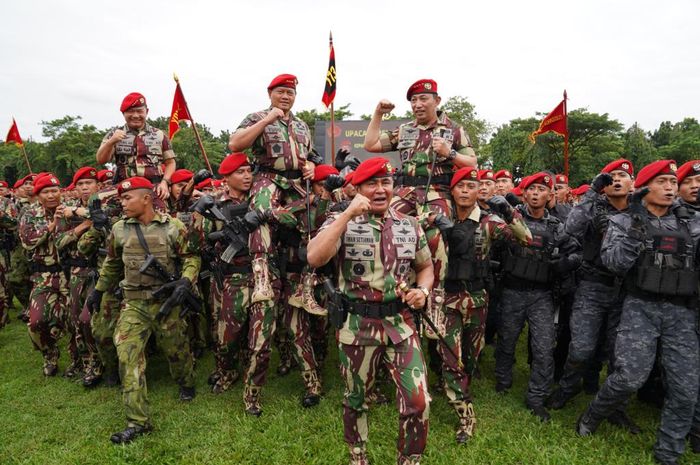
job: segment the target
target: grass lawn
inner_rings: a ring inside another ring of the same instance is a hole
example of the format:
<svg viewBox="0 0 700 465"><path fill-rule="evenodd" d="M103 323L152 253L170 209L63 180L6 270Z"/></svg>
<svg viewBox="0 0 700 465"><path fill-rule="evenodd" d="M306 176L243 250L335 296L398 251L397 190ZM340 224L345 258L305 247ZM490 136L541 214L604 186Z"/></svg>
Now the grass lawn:
<svg viewBox="0 0 700 465"><path fill-rule="evenodd" d="M274 353L263 401L264 414L261 418L248 417L243 412L241 382L222 395L211 395L206 379L213 366L213 359L210 353L197 365L197 398L186 405L177 400L178 388L170 379L165 360L159 354L151 359L148 368L149 395L155 431L128 446L114 446L108 441L111 434L125 426L119 389L101 387L87 391L78 383L59 377L44 379L40 354L32 349L25 325L16 320L13 312L11 324L0 332L0 465L17 464L314 464L347 464L347 451L342 436L342 386L338 375L336 351L332 349L323 372L325 395L320 405L310 410L303 409L299 403L302 390L301 376L295 371L283 378L274 373L278 357ZM483 379L474 382L473 391L478 422L476 436L468 445L458 446L454 440L455 415L443 395L435 396L431 405L429 438L423 464L595 464L644 465L653 463L651 451L659 414L658 410L632 400L630 413L643 429L643 434L632 436L604 423L593 438L578 438L572 429L576 419L591 398L582 394L563 411L554 411L552 423L542 424L524 409L524 396L527 377L526 355L521 344L513 389L503 397L493 391L493 347L486 348L481 365ZM393 404L371 408L368 453L372 464L394 464L398 412ZM686 452L681 464L700 463L700 456ZM59 373L66 367L67 354L63 338Z"/></svg>

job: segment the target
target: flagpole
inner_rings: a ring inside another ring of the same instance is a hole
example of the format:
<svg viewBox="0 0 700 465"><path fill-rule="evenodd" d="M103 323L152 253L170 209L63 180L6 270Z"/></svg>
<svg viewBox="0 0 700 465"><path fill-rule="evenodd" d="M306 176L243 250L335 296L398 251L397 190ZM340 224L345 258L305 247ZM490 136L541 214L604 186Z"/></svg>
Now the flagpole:
<svg viewBox="0 0 700 465"><path fill-rule="evenodd" d="M23 143L22 145L21 143L20 147L24 157L26 163L30 174L34 173L30 165L27 154Z"/></svg>
<svg viewBox="0 0 700 465"><path fill-rule="evenodd" d="M209 171L213 174L213 170L208 158L201 139L197 129L196 124L189 109L186 99L184 96L184 92L181 92L182 97L186 107L188 115L190 116L190 120L195 136L196 140L203 155L206 164ZM176 74L173 75L173 76L176 83L179 87L179 80Z"/></svg>
<svg viewBox="0 0 700 465"><path fill-rule="evenodd" d="M335 158L336 154L335 145L335 126L334 107L334 103L332 100L330 105L331 119L331 165L335 166ZM329 49L332 49L333 46L332 31L329 34Z"/></svg>
<svg viewBox="0 0 700 465"><path fill-rule="evenodd" d="M564 139L564 173L568 180L569 174L569 134L568 123L567 100L567 94L565 89L564 91L563 97L564 99L564 112L566 123L566 129Z"/></svg>

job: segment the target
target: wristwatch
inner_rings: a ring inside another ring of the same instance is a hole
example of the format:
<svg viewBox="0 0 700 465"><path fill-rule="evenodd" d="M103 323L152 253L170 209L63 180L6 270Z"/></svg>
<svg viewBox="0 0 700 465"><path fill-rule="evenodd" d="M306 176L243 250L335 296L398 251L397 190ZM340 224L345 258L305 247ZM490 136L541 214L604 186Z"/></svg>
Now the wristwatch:
<svg viewBox="0 0 700 465"><path fill-rule="evenodd" d="M448 160L453 160L456 158L457 154L456 150L452 149L449 154L446 158Z"/></svg>
<svg viewBox="0 0 700 465"><path fill-rule="evenodd" d="M430 293L429 290L425 287L421 286L417 286L416 289L420 290L425 296L427 299Z"/></svg>

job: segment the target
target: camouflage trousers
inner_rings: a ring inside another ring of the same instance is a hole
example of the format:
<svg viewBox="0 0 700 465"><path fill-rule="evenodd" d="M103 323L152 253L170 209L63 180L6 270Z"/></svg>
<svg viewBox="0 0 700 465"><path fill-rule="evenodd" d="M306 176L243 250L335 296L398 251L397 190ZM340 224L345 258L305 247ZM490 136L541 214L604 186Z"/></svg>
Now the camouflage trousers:
<svg viewBox="0 0 700 465"><path fill-rule="evenodd" d="M119 319L121 303L114 294L113 290L104 293L99 311L94 313L90 318L89 324L84 322L83 327L83 335L88 334L87 325L90 329L89 332L91 336L85 338L87 350L91 353L97 352L100 360L104 368L105 372L115 372L118 368L118 358L114 340L114 335L117 322Z"/></svg>
<svg viewBox="0 0 700 465"><path fill-rule="evenodd" d="M207 320L207 315L212 313L208 309L208 304L211 300L210 295L210 286L209 282L200 281L195 291L199 297L200 304L199 311L195 312L189 311L186 316L188 331L188 336L190 339L190 345L193 351L202 352L208 348L207 339L207 334L209 330L209 326Z"/></svg>
<svg viewBox="0 0 700 465"><path fill-rule="evenodd" d="M250 202L251 209L259 210L261 211L286 205L301 198L305 195L304 191L293 184L293 188L285 190L275 183L266 175L258 175L255 179L250 194L251 199ZM250 254L255 258L266 256L272 254L275 245L272 240L271 227L266 223L261 225L249 234L249 246Z"/></svg>
<svg viewBox="0 0 700 465"><path fill-rule="evenodd" d="M283 292L280 302L280 309L283 313L282 320L284 326L289 332L291 346L294 357L300 366L302 371L317 370L317 364L312 345L311 326L311 315L300 307L294 306L289 303L289 298L296 293L297 286L301 286L301 275L298 273L287 273L283 286Z"/></svg>
<svg viewBox="0 0 700 465"><path fill-rule="evenodd" d="M252 286L251 275L236 273L223 277L223 290L214 279L211 286L211 297L214 327L215 352L216 368L222 371L228 371L237 369L240 362L241 339L247 335L245 331L248 323L248 311Z"/></svg>
<svg viewBox="0 0 700 465"><path fill-rule="evenodd" d="M366 394L373 389L379 369L382 364L387 368L396 386L397 404L399 412L399 431L397 445L399 456L422 455L426 445L429 423L429 409L430 397L427 384L427 369L418 337L415 333L398 344L382 345L357 345L339 344L340 372L345 384L343 421L345 442L351 447L363 447L368 438L368 426Z"/></svg>
<svg viewBox="0 0 700 465"><path fill-rule="evenodd" d="M130 299L124 301L114 336L119 362L119 369L122 385L122 396L126 411L128 426L142 426L149 422L150 416L147 396L146 369L146 345L151 334L155 333L157 343L169 362L171 376L180 386L194 387L193 359L187 335L186 322L179 317L179 308L174 308L162 322L157 322L156 317L162 302L153 300Z"/></svg>
<svg viewBox="0 0 700 465"><path fill-rule="evenodd" d="M449 193L438 192L432 187L426 191L422 188L399 186L394 191L391 206L402 213L417 217L420 225L426 225L427 217L432 213L440 213L449 218L453 217ZM436 226L424 227L434 266L434 287L441 288L446 275L448 255L446 245L442 235ZM427 197L427 203L423 204Z"/></svg>
<svg viewBox="0 0 700 465"><path fill-rule="evenodd" d="M7 275L10 264L7 259L4 252L0 250L0 329L8 323L9 319L9 310L12 306L11 295Z"/></svg>
<svg viewBox="0 0 700 465"><path fill-rule="evenodd" d="M606 338L606 343L605 351L608 355L609 363L609 372L613 372L615 367L615 344L616 332L620 321L621 307L618 288L600 283L586 280L582 280L579 284L575 296L570 320L571 340L563 373L559 381L560 388L564 393L571 395L576 393L581 382L582 377L587 367L594 363L599 344L601 338Z"/></svg>
<svg viewBox="0 0 700 465"><path fill-rule="evenodd" d="M698 320L697 309L675 304L666 300L652 301L629 295L624 300L615 346L616 363L614 372L610 374L588 408L594 415L604 418L611 414L645 383L652 368L657 352L657 345L661 344L661 363L664 370L666 385L666 395L661 413L661 418L654 450L656 458L672 462L684 452L685 439L691 427L694 409L698 396L700 365L697 328Z"/></svg>
<svg viewBox="0 0 700 465"><path fill-rule="evenodd" d="M528 407L542 406L550 394L554 368L553 353L555 340L554 313L553 303L551 290L544 289L517 290L506 287L503 291L500 304L501 316L501 324L496 350L496 363L495 372L497 383L506 386L511 386L513 379L513 367L515 360L515 350L518 339L527 320L532 338L532 359L531 370L526 399Z"/></svg>
<svg viewBox="0 0 700 465"><path fill-rule="evenodd" d="M57 340L62 336L64 329L65 315L68 297L68 290L65 275L61 272L42 272L31 274L32 287L30 295L29 316L28 328L30 337L35 348L45 354L55 348Z"/></svg>
<svg viewBox="0 0 700 465"><path fill-rule="evenodd" d="M9 271L7 275L8 285L12 295L16 296L23 308L23 313L28 315L29 309L30 292L32 287L31 278L29 268L29 261L23 246L18 246L11 252L10 259L10 264Z"/></svg>
<svg viewBox="0 0 700 465"><path fill-rule="evenodd" d="M87 282L88 278L89 269L85 268L72 268L69 283L69 301L68 310L66 313L66 329L69 337L68 346L71 362L75 363L79 363L86 367L92 359L98 357L96 352L90 354L85 339L83 324L81 321L81 315L84 303L91 284Z"/></svg>

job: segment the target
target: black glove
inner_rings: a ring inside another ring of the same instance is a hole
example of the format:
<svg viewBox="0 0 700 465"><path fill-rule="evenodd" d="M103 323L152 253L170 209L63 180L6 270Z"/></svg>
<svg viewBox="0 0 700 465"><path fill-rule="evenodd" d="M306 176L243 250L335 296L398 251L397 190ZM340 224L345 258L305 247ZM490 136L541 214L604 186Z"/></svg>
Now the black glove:
<svg viewBox="0 0 700 465"><path fill-rule="evenodd" d="M91 315L96 312L99 312L102 300L103 292L96 289L93 289L87 298L85 304L87 308Z"/></svg>
<svg viewBox="0 0 700 465"><path fill-rule="evenodd" d="M90 202L89 207L90 220L92 221L94 228L99 229L104 229L109 225L109 220L106 214L101 207L101 203L100 199L96 198Z"/></svg>
<svg viewBox="0 0 700 465"><path fill-rule="evenodd" d="M330 174L324 182L324 187L329 193L339 188L343 187L345 180L341 175Z"/></svg>
<svg viewBox="0 0 700 465"><path fill-rule="evenodd" d="M264 224L268 222L270 218L270 214L268 210L264 211L255 210L251 210L245 214L243 219L247 230L251 232L256 229L262 224Z"/></svg>
<svg viewBox="0 0 700 465"><path fill-rule="evenodd" d="M357 157L351 156L346 159L346 166L351 168L354 172L357 169L361 162Z"/></svg>
<svg viewBox="0 0 700 465"><path fill-rule="evenodd" d="M603 192L604 188L613 184L613 180L612 176L608 173L600 173L593 179L591 183L591 187L595 192L599 193L599 194Z"/></svg>
<svg viewBox="0 0 700 465"><path fill-rule="evenodd" d="M211 217L210 213L207 212L211 207L215 205L215 199L210 195L204 195L198 199L189 209L190 212L196 212L202 215L202 216Z"/></svg>
<svg viewBox="0 0 700 465"><path fill-rule="evenodd" d="M433 225L439 229L443 238L445 242L449 241L449 237L454 227L454 222L452 221L446 216L440 213L438 213L433 221Z"/></svg>
<svg viewBox="0 0 700 465"><path fill-rule="evenodd" d="M321 164L323 164L324 160L322 156L314 149L313 149L308 153L307 158L307 160L313 163L317 166Z"/></svg>
<svg viewBox="0 0 700 465"><path fill-rule="evenodd" d="M523 203L520 200L516 195L511 192L510 192L506 194L505 198L512 207L515 207Z"/></svg>
<svg viewBox="0 0 700 465"><path fill-rule="evenodd" d="M194 185L196 185L208 179L213 177L212 173L206 169L201 169L195 173L193 177L193 181Z"/></svg>
<svg viewBox="0 0 700 465"><path fill-rule="evenodd" d="M550 260L550 264L554 270L557 274L561 274L568 273L575 270L580 267L581 261L581 256L576 254L569 254L571 255L561 256L557 257Z"/></svg>
<svg viewBox="0 0 700 465"><path fill-rule="evenodd" d="M341 171L346 166L346 162L345 161L347 157L350 153L350 150L344 147L342 147L337 151L336 155L335 168L339 171Z"/></svg>
<svg viewBox="0 0 700 465"><path fill-rule="evenodd" d="M596 231L603 237L606 231L609 221L609 215L600 213L595 215L592 220L592 223Z"/></svg>
<svg viewBox="0 0 700 465"><path fill-rule="evenodd" d="M188 291L191 289L191 281L186 278L181 278L176 280L169 282L163 285L159 288L153 292L153 298L159 299L168 295L174 295L178 289L184 289Z"/></svg>
<svg viewBox="0 0 700 465"><path fill-rule="evenodd" d="M489 199L486 203L494 213L500 216L507 223L511 223L513 219L513 209L511 205L505 197L497 195Z"/></svg>
<svg viewBox="0 0 700 465"><path fill-rule="evenodd" d="M649 193L649 187L643 187L643 188L631 194L629 202L628 211L632 219L631 228L641 232L645 231L645 218L647 215L647 210L642 201L645 196Z"/></svg>

